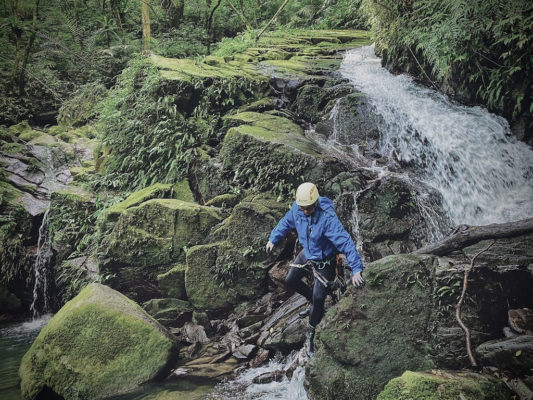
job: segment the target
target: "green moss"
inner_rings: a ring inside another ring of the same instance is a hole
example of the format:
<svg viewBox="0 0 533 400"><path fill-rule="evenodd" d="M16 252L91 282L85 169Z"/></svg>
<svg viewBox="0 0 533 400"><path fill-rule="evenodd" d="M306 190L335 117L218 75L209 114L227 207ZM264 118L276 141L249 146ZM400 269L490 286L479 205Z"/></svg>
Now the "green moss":
<svg viewBox="0 0 533 400"><path fill-rule="evenodd" d="M229 130L227 134L230 140L232 135L250 135L257 139L286 145L297 149L305 153L315 156L320 156L318 146L304 136L303 129L289 119L273 115L247 111L223 118L231 125L244 124Z"/></svg>
<svg viewBox="0 0 533 400"><path fill-rule="evenodd" d="M172 185L158 183L135 192L128 196L125 200L110 207L106 211L106 218L110 221L115 221L119 217L122 212L131 207L137 206L150 199L168 196L172 188Z"/></svg>
<svg viewBox="0 0 533 400"><path fill-rule="evenodd" d="M420 370L429 369L434 366L430 353L431 330L433 314L432 295L434 274L433 257L413 255L399 255L386 257L368 265L365 271L366 287L360 292L351 287L338 304L328 311L317 332L317 341L323 346L321 352L316 354L310 366L310 373L312 377L312 395L323 393L323 388L337 386L337 399L361 400L376 396L388 381L407 370ZM336 369L348 366L349 376L343 371L336 370L323 374L322 356L333 360ZM334 382L337 375L343 375L343 380L338 385ZM362 382L358 388L357 381Z"/></svg>
<svg viewBox="0 0 533 400"><path fill-rule="evenodd" d="M232 208L239 202L240 196L236 194L227 193L222 195L217 196L205 203L206 206L209 206L223 208Z"/></svg>
<svg viewBox="0 0 533 400"><path fill-rule="evenodd" d="M174 199L153 199L145 202L139 206L126 209L120 216L112 231L102 243L102 251L106 258L112 261L109 268L102 272L115 274L117 278L112 281L112 286L122 291L127 291L136 286L138 281L147 280L155 283L157 274L163 272L154 267L176 262L184 259L186 248L203 242L213 226L219 223L222 219L219 210L211 207L207 207Z"/></svg>
<svg viewBox="0 0 533 400"><path fill-rule="evenodd" d="M185 278L186 289L189 300L196 309L215 310L240 303L240 302L261 296L265 291L266 265L251 262L243 255L242 250L236 249L228 242L217 242L206 245L194 246L187 253L187 268Z"/></svg>
<svg viewBox="0 0 533 400"><path fill-rule="evenodd" d="M179 316L183 313L186 312L192 313L192 308L189 302L175 298L163 298L159 299L151 299L143 304L144 309L159 322L165 326L175 326Z"/></svg>
<svg viewBox="0 0 533 400"><path fill-rule="evenodd" d="M23 399L34 399L46 385L65 399L80 399L103 398L131 391L141 384L152 379L166 369L175 353L175 344L170 335L138 306L119 293L99 284L90 284L78 296L66 304L46 325L23 358L19 371Z"/></svg>
<svg viewBox="0 0 533 400"><path fill-rule="evenodd" d="M17 143L6 143L4 142L0 147L0 151L5 154L19 154L23 153L25 146L25 145Z"/></svg>
<svg viewBox="0 0 533 400"><path fill-rule="evenodd" d="M179 182L178 182L172 186L172 197L183 201L188 202L194 203L195 199L190 187L188 179L185 179Z"/></svg>
<svg viewBox="0 0 533 400"><path fill-rule="evenodd" d="M163 274L157 275L157 280L159 288L163 296L171 298L182 299L186 299L187 297L185 289L185 273L187 266L184 264L179 264L174 267L168 271Z"/></svg>
<svg viewBox="0 0 533 400"><path fill-rule="evenodd" d="M151 55L151 61L155 66L161 70L162 77L169 80L182 80L187 82L191 82L195 79L216 78L226 79L243 77L248 79L259 80L267 79L249 67L242 68L242 64L222 63L217 63L213 65L202 63L198 63L190 59L174 59L153 55Z"/></svg>
<svg viewBox="0 0 533 400"><path fill-rule="evenodd" d="M400 377L393 379L388 383L383 391L378 395L377 400L452 400L456 399L473 400L510 400L514 398L514 394L508 389L504 382L496 379L491 376L465 372L448 372L439 370L428 372L417 372L407 371Z"/></svg>

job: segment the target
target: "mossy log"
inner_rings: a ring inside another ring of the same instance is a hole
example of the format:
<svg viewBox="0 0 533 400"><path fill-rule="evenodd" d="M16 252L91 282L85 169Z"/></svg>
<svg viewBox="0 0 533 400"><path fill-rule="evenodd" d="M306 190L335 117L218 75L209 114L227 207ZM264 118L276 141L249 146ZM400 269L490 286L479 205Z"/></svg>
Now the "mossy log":
<svg viewBox="0 0 533 400"><path fill-rule="evenodd" d="M533 218L518 221L500 224L492 224L484 226L474 226L462 225L455 229L452 234L438 242L424 247L416 251L416 253L423 254L432 254L442 256L484 240L505 238L518 236L533 232Z"/></svg>

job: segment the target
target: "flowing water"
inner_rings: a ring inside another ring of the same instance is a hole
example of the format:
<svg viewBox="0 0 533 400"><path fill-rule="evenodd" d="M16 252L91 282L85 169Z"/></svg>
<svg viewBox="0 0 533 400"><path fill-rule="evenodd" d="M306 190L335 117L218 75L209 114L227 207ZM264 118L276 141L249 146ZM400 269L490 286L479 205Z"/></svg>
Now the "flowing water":
<svg viewBox="0 0 533 400"><path fill-rule="evenodd" d="M51 243L51 236L49 232L49 223L48 216L49 210L47 210L44 215L42 223L39 229L38 248L34 268L34 279L33 300L30 309L34 319L39 317L42 314L51 313L50 287L51 273L50 266L53 254Z"/></svg>
<svg viewBox="0 0 533 400"><path fill-rule="evenodd" d="M359 90L367 95L376 113L380 115L380 131L382 136L380 144L380 154L397 161L424 183L437 190L442 196L446 213L455 225L462 224L478 225L507 222L528 218L533 215L533 150L527 145L516 140L511 134L506 120L488 112L485 108L464 106L452 102L444 95L416 84L406 75L393 75L381 66L381 60L375 56L373 45L349 51L342 62L341 73Z"/></svg>
<svg viewBox="0 0 533 400"><path fill-rule="evenodd" d="M304 387L305 371L303 366L298 366L294 371L291 378L284 376L282 380L278 382L274 381L269 383L259 384L253 383L253 379L258 376L265 373L270 373L274 371L285 371L301 356L300 353L295 351L285 358L281 357L276 357L264 366L246 370L239 375L236 379L217 385L214 390L207 398L207 400L274 400L278 399L289 400L307 400L307 396Z"/></svg>
<svg viewBox="0 0 533 400"><path fill-rule="evenodd" d="M19 385L18 371L21 359L39 333L42 328L50 319L52 315L44 315L39 318L28 322L16 324L3 325L0 329L0 357L1 361L0 372L0 399L5 400L21 400Z"/></svg>

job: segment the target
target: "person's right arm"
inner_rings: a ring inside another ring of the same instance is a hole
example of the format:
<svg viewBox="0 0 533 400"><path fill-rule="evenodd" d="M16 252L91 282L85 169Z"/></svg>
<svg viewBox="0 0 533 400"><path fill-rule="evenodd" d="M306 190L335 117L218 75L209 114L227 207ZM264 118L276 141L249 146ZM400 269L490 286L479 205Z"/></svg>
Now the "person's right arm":
<svg viewBox="0 0 533 400"><path fill-rule="evenodd" d="M278 223L271 233L269 238L269 242L267 244L267 251L271 250L274 245L285 236L288 232L296 227L293 212L293 206L285 215Z"/></svg>

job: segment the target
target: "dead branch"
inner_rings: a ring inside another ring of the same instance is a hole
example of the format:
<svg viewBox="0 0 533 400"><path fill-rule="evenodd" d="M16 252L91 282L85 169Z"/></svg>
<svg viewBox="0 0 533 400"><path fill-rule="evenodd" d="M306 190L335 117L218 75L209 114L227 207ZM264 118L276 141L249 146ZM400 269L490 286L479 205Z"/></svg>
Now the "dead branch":
<svg viewBox="0 0 533 400"><path fill-rule="evenodd" d="M454 232L449 236L436 243L429 245L417 250L415 253L422 254L432 254L442 256L476 243L483 240L505 238L519 236L533 232L533 218L501 224L494 224L483 226L471 226L465 225L459 230Z"/></svg>
<svg viewBox="0 0 533 400"><path fill-rule="evenodd" d="M456 306L456 311L455 313L456 319L463 330L465 332L467 353L470 360L472 366L476 368L477 363L473 355L471 347L471 335L469 329L463 322L461 318L461 307L464 301L464 300L468 286L468 277L474 266L475 259L481 254L487 250L494 245L495 241L494 241L487 246L487 247L475 254L470 263L469 267L465 270L464 274L462 292L459 300Z"/></svg>
<svg viewBox="0 0 533 400"><path fill-rule="evenodd" d="M266 30L276 19L283 9L287 4L289 1L290 0L285 0L281 5L277 11L271 19L261 31L255 38L255 41L258 41L260 37Z"/></svg>

